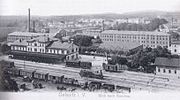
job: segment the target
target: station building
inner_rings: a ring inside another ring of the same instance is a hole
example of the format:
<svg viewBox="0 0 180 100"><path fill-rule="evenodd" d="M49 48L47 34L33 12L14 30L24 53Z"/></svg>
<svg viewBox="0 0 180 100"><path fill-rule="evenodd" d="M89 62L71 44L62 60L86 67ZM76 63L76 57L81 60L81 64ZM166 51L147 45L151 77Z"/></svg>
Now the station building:
<svg viewBox="0 0 180 100"><path fill-rule="evenodd" d="M165 77L171 77L172 79L172 77L176 78L180 78L180 58L168 58L158 57L155 59L156 71L156 75L162 76Z"/></svg>
<svg viewBox="0 0 180 100"><path fill-rule="evenodd" d="M143 45L143 49L144 48L148 47L155 48L158 46L165 47L169 47L170 43L170 35L164 32L160 32L152 31L154 32L146 31L125 31L111 30L108 30L104 31L99 35L101 39L103 42L104 43L108 46L109 45L113 45L115 49L116 47L120 48L125 49L125 50L131 48L135 46L138 46Z"/></svg>
<svg viewBox="0 0 180 100"><path fill-rule="evenodd" d="M71 42L64 42L56 38L52 38L45 36L41 36L39 37L28 40L20 40L22 39L17 40L11 44L11 54L13 57L13 58L29 60L41 62L53 62L51 63L58 62L63 62L69 60L74 60L78 59L79 49L80 48Z"/></svg>

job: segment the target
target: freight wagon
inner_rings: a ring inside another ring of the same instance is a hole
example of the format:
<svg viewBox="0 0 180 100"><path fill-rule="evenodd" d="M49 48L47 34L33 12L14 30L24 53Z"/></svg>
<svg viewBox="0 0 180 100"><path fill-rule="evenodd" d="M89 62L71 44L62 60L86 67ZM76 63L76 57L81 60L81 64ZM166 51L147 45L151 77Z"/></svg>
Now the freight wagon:
<svg viewBox="0 0 180 100"><path fill-rule="evenodd" d="M104 64L102 65L104 70L106 71L113 72L121 72L128 69L127 65L120 65L118 64L114 65L102 63Z"/></svg>
<svg viewBox="0 0 180 100"><path fill-rule="evenodd" d="M87 62L77 61L67 61L66 64L67 67L82 68L85 69L91 69L92 65L92 63L91 62Z"/></svg>
<svg viewBox="0 0 180 100"><path fill-rule="evenodd" d="M101 70L99 71L94 71L94 72L90 70L81 70L79 74L80 74L81 77L87 77L92 78L103 79L103 75Z"/></svg>

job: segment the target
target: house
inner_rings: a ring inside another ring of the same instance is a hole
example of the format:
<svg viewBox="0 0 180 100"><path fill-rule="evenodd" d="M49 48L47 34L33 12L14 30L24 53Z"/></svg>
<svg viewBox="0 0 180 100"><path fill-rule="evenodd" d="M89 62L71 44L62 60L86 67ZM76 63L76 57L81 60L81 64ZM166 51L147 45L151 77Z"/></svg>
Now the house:
<svg viewBox="0 0 180 100"><path fill-rule="evenodd" d="M63 62L69 60L74 60L78 59L79 50L78 46L77 46L71 42L64 42L56 38L52 38L45 36L42 36L28 40L18 40L12 43L11 46L11 54L13 57L13 58L29 60L41 62L52 62L50 63Z"/></svg>
<svg viewBox="0 0 180 100"><path fill-rule="evenodd" d="M155 60L156 71L156 75L159 75L165 77L169 77L180 78L180 58L171 58L157 57Z"/></svg>
<svg viewBox="0 0 180 100"><path fill-rule="evenodd" d="M180 40L178 41L179 40L175 41L172 41L171 43L171 47L170 45L169 49L171 52L171 54L178 55L180 55Z"/></svg>

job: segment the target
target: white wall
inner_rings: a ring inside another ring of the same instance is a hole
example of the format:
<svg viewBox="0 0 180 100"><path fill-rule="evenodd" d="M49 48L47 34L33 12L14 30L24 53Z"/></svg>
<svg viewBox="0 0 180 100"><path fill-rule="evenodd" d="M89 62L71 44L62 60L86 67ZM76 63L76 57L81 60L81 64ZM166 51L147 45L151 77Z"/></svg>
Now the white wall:
<svg viewBox="0 0 180 100"><path fill-rule="evenodd" d="M171 77L178 78L179 77L180 79L180 70L178 69L165 68L162 67L156 67L156 75L158 75L166 77ZM171 73L169 73L169 70L171 70ZM160 72L157 70L160 69ZM176 69L176 73L175 75L175 71ZM164 68L165 69L165 73L164 70Z"/></svg>
<svg viewBox="0 0 180 100"><path fill-rule="evenodd" d="M180 44L171 44L170 48L169 49L173 55L174 54L180 55ZM176 53L175 51L176 49Z"/></svg>

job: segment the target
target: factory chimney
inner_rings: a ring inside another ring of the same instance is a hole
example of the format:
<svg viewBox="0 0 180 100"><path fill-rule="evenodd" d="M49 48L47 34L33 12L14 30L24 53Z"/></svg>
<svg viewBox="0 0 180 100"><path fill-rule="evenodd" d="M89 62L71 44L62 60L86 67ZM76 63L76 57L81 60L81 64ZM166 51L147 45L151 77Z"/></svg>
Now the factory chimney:
<svg viewBox="0 0 180 100"><path fill-rule="evenodd" d="M32 31L30 29L30 7L28 10L28 32Z"/></svg>
<svg viewBox="0 0 180 100"><path fill-rule="evenodd" d="M102 22L102 31L106 30L105 29L104 26L105 28L104 23L104 19Z"/></svg>
<svg viewBox="0 0 180 100"><path fill-rule="evenodd" d="M33 21L33 32L36 32L35 28L36 26L35 25L35 21Z"/></svg>

